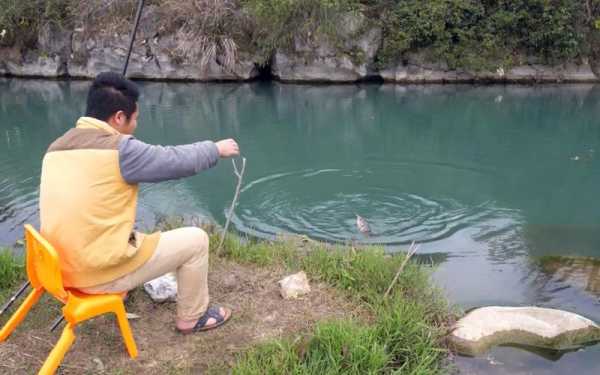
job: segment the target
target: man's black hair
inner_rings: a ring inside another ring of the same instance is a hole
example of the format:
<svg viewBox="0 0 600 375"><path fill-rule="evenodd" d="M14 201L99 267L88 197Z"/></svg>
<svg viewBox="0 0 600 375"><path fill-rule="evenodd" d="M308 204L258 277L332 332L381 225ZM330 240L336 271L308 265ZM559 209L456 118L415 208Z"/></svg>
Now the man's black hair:
<svg viewBox="0 0 600 375"><path fill-rule="evenodd" d="M87 102L86 116L95 118L106 122L112 115L121 110L125 113L128 120L136 110L137 106L136 104L140 94L139 90L136 84L117 73L109 72L105 72L99 74L95 79L88 93Z"/></svg>

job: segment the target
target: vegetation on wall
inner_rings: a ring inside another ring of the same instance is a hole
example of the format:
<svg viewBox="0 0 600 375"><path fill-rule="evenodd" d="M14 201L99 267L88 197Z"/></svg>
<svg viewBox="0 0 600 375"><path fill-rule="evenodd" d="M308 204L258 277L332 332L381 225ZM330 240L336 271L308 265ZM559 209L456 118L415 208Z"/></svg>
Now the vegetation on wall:
<svg viewBox="0 0 600 375"><path fill-rule="evenodd" d="M0 0L0 46L9 46L16 45L23 48L35 48L38 37L39 28L44 24L48 23L63 27L66 27L72 18L72 14L69 10L70 5L68 0Z"/></svg>
<svg viewBox="0 0 600 375"><path fill-rule="evenodd" d="M397 60L407 53L423 50L427 51L435 61L446 61L450 67L485 67L490 62L511 65L524 62L524 57L535 56L545 63L557 63L573 59L581 55L585 48L583 41L585 30L577 30L580 24L582 9L581 5L571 0L433 0L425 2L417 0L396 1L391 10L382 17L384 28L384 39L379 61L384 65Z"/></svg>
<svg viewBox="0 0 600 375"><path fill-rule="evenodd" d="M255 21L255 28L252 39L253 47L265 61L277 49L291 47L295 38L309 39L314 35L321 34L326 36L337 45L340 31L338 27L343 15L358 12L361 5L357 0L242 0L246 10Z"/></svg>
<svg viewBox="0 0 600 375"><path fill-rule="evenodd" d="M238 50L251 52L266 63L275 50L291 46L295 38L311 38L318 34L325 35L333 39L342 31L344 15L361 13L366 19L366 27L380 27L383 36L376 63L380 67L385 67L417 54L430 61L447 63L450 68L482 69L500 65L508 66L533 60L542 63L555 64L579 59L593 54L600 14L600 0L319 0L149 0L146 4L157 6L163 30L193 37L198 42L193 46L183 46L176 54L201 56L224 49L234 59ZM34 48L38 30L45 22L65 27L79 17L90 16L96 10L115 9L118 16L110 22L129 21L133 16L136 1L98 0L0 0L0 31L6 30L0 41L0 45L17 45L23 48Z"/></svg>

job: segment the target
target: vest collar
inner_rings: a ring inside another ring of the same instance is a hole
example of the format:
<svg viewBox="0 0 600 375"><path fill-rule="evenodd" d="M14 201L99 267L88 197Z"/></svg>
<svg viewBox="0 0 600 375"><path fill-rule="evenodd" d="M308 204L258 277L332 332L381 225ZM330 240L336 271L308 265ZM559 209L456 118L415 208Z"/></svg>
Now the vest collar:
<svg viewBox="0 0 600 375"><path fill-rule="evenodd" d="M98 119L90 117L80 117L76 123L76 127L82 129L96 129L106 131L110 133L115 135L119 135L121 133L115 129L107 123Z"/></svg>

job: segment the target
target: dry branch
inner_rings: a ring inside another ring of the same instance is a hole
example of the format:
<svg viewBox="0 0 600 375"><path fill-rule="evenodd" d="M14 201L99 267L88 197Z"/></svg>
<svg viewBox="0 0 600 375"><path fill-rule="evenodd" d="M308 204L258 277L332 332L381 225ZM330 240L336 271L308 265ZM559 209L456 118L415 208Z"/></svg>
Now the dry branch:
<svg viewBox="0 0 600 375"><path fill-rule="evenodd" d="M239 196L244 173L246 164L246 158L242 158L242 165L239 171L236 163L234 159L232 159L233 169L234 167L234 173L238 179L238 180L235 192L228 214L219 245L216 251L217 255L219 255L222 249L223 244L226 236L233 212Z"/></svg>
<svg viewBox="0 0 600 375"><path fill-rule="evenodd" d="M419 246L415 246L414 240L408 250L407 254L405 258L401 264L398 270L389 286L384 295L384 300L388 296L403 270L410 259L416 252L417 251Z"/></svg>

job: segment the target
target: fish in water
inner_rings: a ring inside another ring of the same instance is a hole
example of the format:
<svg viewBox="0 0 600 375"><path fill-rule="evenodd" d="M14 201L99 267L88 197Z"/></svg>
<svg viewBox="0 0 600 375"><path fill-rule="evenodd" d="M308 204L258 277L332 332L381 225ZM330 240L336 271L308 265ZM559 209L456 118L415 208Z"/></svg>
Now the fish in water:
<svg viewBox="0 0 600 375"><path fill-rule="evenodd" d="M362 217L360 215L356 214L356 223L358 230L366 236L370 235L371 234L371 230L369 225L367 221Z"/></svg>

